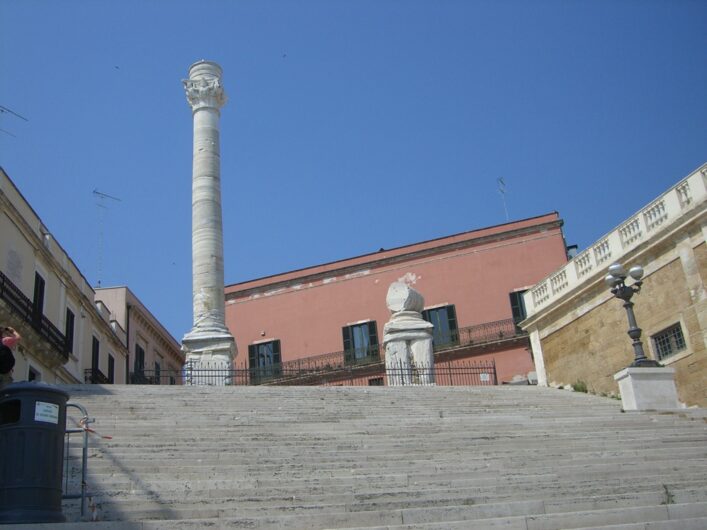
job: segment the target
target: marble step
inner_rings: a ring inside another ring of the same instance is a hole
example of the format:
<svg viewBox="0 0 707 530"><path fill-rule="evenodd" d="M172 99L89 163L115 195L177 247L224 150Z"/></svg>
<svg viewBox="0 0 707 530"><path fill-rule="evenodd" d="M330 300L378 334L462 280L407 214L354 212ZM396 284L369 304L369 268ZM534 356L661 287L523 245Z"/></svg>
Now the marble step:
<svg viewBox="0 0 707 530"><path fill-rule="evenodd" d="M333 484L315 487L311 485L298 491L287 485L260 487L257 482L235 484L231 482L207 480L188 483L177 481L161 484L159 490L152 484L142 484L143 490L134 485L112 490L90 488L89 493L96 499L134 502L144 499L174 502L202 499L216 500L237 498L245 502L269 503L314 502L324 501L348 503L373 500L383 502L415 498L439 499L443 498L482 499L485 503L495 498L513 498L517 496L544 498L554 498L559 495L590 496L647 492L671 493L675 502L688 502L680 495L691 495L693 491L703 491L707 486L704 475L696 473L691 476L684 475L672 478L659 475L633 480L629 477L598 482L580 479L570 482L549 481L539 482L532 479L516 480L511 483L498 479L482 481L477 479L475 484L460 483L434 484L428 482L401 484L384 484L379 487L363 482L356 484Z"/></svg>
<svg viewBox="0 0 707 530"><path fill-rule="evenodd" d="M318 529L333 528L355 530L371 529L410 530L468 529L472 526L475 530L498 529L524 530L601 529L625 530L648 529L678 530L704 529L694 525L707 520L707 503L692 503L615 508L556 513L536 513L513 515L524 504L479 507L458 506L439 509L420 508L387 511L332 514L317 514L251 517L239 517L122 521L38 524L32 526L33 530L93 529L98 530L193 530L207 527L216 528L241 528ZM4 530L27 530L27 525L5 525ZM525 503L525 509L544 509L530 501ZM502 513L505 515L484 517L494 513Z"/></svg>
<svg viewBox="0 0 707 530"><path fill-rule="evenodd" d="M241 516L256 516L277 514L349 512L392 510L427 507L499 505L513 503L520 495L521 491L501 492L494 496L483 497L464 494L458 491L441 492L413 492L397 496L387 495L324 496L312 499L254 498L247 499L236 497L167 499L159 497L147 500L132 498L110 498L93 497L101 515L107 519L137 520L158 518L168 511L173 515L182 514L199 513L201 517L227 517L229 513L236 513ZM544 513L603 509L619 507L655 505L667 501L668 497L663 487L655 487L647 491L619 491L607 488L605 492L583 492L559 490L552 491L552 500L544 499L538 492L526 493L523 499L542 502ZM671 502L692 503L703 501L707 496L707 484L697 488L672 488L668 490ZM67 516L78 517L79 505L75 502L64 511Z"/></svg>
<svg viewBox="0 0 707 530"><path fill-rule="evenodd" d="M294 503L277 507L271 506L244 507L234 503L213 504L207 503L161 504L155 503L150 506L102 506L99 511L100 518L125 520L215 518L252 518L286 516L301 516L325 518L329 516L338 517L347 516L349 523L357 524L357 520L367 521L395 513L400 513L403 523L425 523L441 521L470 520L525 515L551 515L564 516L584 512L603 510L632 510L638 508L653 509L665 499L660 493L647 494L630 494L616 498L608 497L547 500L520 500L492 503L437 504L431 503L420 506L410 506L396 507L391 504L379 506L374 503L355 507L344 504L310 504ZM702 506L704 513L696 513L700 516L707 516L707 503L691 502L680 506Z"/></svg>
<svg viewBox="0 0 707 530"><path fill-rule="evenodd" d="M567 521L553 516L572 514L580 526L600 524L652 524L668 517L635 519L636 508L656 511L663 501L698 507L707 494L707 416L696 412L623 414L616 400L541 388L311 388L91 387L76 392L75 401L85 404L98 432L115 436L112 441L91 437L88 485L103 518L130 519L131 528L146 528L164 518L171 528L223 527L300 528L392 527L469 528L502 527L522 521L524 530L539 519L549 528ZM77 487L77 446L72 446L70 486ZM78 502L65 503L67 516L78 519ZM682 514L684 520L707 517ZM621 509L631 516L617 518Z"/></svg>

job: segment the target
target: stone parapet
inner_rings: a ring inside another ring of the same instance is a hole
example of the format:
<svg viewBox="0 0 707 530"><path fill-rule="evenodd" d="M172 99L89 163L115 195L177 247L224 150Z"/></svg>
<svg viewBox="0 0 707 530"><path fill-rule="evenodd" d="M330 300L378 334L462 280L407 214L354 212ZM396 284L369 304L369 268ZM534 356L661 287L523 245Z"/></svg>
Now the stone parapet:
<svg viewBox="0 0 707 530"><path fill-rule="evenodd" d="M552 304L567 293L573 291L590 277L603 272L613 262L620 261L640 245L651 239L654 234L690 212L703 209L707 196L707 164L705 164L650 203L568 262L567 264L538 283L523 296L528 318Z"/></svg>

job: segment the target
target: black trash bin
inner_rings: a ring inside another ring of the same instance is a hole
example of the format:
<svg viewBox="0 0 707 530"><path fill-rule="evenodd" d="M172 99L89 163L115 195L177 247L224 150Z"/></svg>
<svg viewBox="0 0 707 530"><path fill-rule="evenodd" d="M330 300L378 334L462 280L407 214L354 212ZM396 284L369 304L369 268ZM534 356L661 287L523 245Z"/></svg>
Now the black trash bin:
<svg viewBox="0 0 707 530"><path fill-rule="evenodd" d="M68 393L56 387L41 383L14 383L0 389L0 523L38 523L65 522L62 512L62 476L64 444L66 425L66 404L69 397Z"/></svg>

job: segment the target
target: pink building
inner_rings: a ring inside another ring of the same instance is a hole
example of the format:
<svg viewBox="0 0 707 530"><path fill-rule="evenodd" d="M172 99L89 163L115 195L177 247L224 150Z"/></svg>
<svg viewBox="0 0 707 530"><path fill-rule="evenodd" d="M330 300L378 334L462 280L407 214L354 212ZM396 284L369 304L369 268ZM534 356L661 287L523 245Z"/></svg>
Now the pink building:
<svg viewBox="0 0 707 530"><path fill-rule="evenodd" d="M526 316L521 293L567 262L566 247L561 228L563 223L556 212L545 215L440 238L226 286L226 322L239 348L239 364L245 362L256 376L273 378L292 369L364 367L356 374L379 381L382 370L383 350L379 347L385 323L390 319L385 300L389 284L400 279L410 282L425 298L425 318L435 324L434 339L437 363L473 360L495 361L498 383L509 381L515 376L525 376L534 369L526 334L514 325Z"/></svg>

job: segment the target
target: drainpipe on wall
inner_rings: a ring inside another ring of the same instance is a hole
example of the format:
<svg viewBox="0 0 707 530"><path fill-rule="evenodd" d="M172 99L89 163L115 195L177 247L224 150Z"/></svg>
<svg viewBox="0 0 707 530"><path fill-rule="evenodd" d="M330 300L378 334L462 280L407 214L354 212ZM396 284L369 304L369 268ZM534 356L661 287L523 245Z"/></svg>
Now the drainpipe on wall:
<svg viewBox="0 0 707 530"><path fill-rule="evenodd" d="M130 384L130 370L129 372L130 364L130 343L129 339L130 335L130 315L131 305L126 303L126 344L127 354L125 363L126 379L126 384Z"/></svg>

